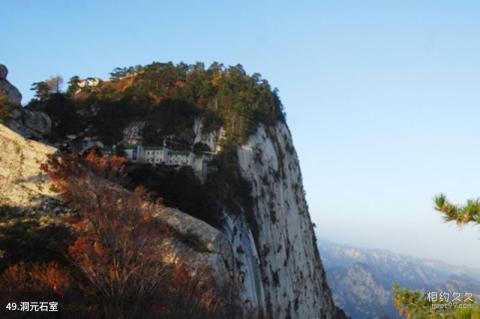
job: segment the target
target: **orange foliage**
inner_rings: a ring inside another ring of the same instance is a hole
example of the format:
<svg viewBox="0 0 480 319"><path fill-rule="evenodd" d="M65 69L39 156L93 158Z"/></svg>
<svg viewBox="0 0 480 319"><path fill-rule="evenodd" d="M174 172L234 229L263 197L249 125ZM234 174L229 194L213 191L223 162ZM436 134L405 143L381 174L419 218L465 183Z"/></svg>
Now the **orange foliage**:
<svg viewBox="0 0 480 319"><path fill-rule="evenodd" d="M195 274L190 274L185 265L168 265L163 262L162 247L164 240L173 237L172 229L153 217L155 213L165 208L158 202L149 202L149 196L143 188L138 188L132 193L110 182L124 178L124 159L116 157L110 159L97 155L94 151L80 156L69 154L51 157L43 168L61 191L62 195L77 214L64 219L72 226L77 238L68 249L68 258L79 271L86 285L77 285L82 294L95 300L96 307L109 318L161 317L166 318L219 318L228 308L232 311L233 307L227 307L226 299L218 293L213 279L206 270L197 270ZM56 281L52 281L49 286L57 293L62 293L63 289Z"/></svg>
<svg viewBox="0 0 480 319"><path fill-rule="evenodd" d="M71 277L67 269L58 265L57 263L51 262L46 264L32 264L28 265L24 263L16 264L10 266L4 270L0 277L0 285L2 293L6 294L8 298L20 297L26 294L33 294L40 293L44 294L50 292L63 297L65 292L71 287Z"/></svg>
<svg viewBox="0 0 480 319"><path fill-rule="evenodd" d="M219 86L221 82L222 78L222 74L219 72L215 74L211 82L213 86Z"/></svg>

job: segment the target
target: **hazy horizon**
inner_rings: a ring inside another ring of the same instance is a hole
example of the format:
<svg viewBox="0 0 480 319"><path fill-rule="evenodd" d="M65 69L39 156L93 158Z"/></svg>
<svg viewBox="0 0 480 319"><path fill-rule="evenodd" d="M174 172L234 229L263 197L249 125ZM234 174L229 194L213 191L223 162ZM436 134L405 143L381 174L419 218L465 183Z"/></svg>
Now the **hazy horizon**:
<svg viewBox="0 0 480 319"><path fill-rule="evenodd" d="M31 84L57 74L68 80L73 75L106 77L116 67L167 61L193 63L218 61L227 65L242 64L249 73L258 72L279 90L299 157L312 218L321 237L368 247L382 248L409 255L438 259L448 263L479 267L480 227L466 227L461 231L451 224L445 224L433 208L433 197L443 191L455 204L480 196L480 156L478 120L480 116L480 65L478 33L480 29L480 3L473 1L361 1L278 1L227 3L221 1L166 3L147 1L61 2L12 1L4 4L0 16L0 34L3 44L0 59L9 69L8 79L22 91L24 104L32 97Z"/></svg>
<svg viewBox="0 0 480 319"><path fill-rule="evenodd" d="M480 266L476 265L469 265L463 264L459 262L455 263L448 262L440 258L421 256L423 255L416 255L409 253L404 253L396 251L390 248L382 248L377 246L373 246L367 245L365 246L340 240L330 239L321 235L317 234L317 239L318 245L320 249L320 255L322 252L322 242L323 242L342 247L351 248L373 252L383 252L390 253L411 258L417 258L421 260L428 261L438 262L446 264L452 266L466 267L469 269L476 271L480 271Z"/></svg>

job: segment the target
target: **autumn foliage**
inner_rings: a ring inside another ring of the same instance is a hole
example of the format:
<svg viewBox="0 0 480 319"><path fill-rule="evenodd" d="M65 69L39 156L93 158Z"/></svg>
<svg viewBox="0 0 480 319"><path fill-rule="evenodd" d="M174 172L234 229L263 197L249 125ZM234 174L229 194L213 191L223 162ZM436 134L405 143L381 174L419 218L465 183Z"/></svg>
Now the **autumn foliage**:
<svg viewBox="0 0 480 319"><path fill-rule="evenodd" d="M68 224L75 239L63 253L68 261L67 266L54 263L16 263L5 269L0 276L0 289L4 289L1 297L2 301L14 298L23 299L27 297L57 300L64 311L60 317L73 315L83 318L226 318L235 318L235 309L228 293L215 285L208 269L192 269L184 263L171 264L165 261L163 246L174 239L172 229L154 216L165 207L159 202L153 202L141 187L130 193L118 185L124 180L123 167L124 159L115 157L110 159L91 152L78 155L70 153L52 156L43 168L53 180L55 187L73 212L64 218L64 223Z"/></svg>
<svg viewBox="0 0 480 319"><path fill-rule="evenodd" d="M407 288L400 288L399 284L395 283L393 286L393 294L392 294L394 305L398 310L398 313L400 317L408 319L441 319L445 318L454 319L480 319L480 306L474 302L474 297L471 301L466 299L460 300L456 304L447 300L429 300L425 293L418 291L414 291Z"/></svg>

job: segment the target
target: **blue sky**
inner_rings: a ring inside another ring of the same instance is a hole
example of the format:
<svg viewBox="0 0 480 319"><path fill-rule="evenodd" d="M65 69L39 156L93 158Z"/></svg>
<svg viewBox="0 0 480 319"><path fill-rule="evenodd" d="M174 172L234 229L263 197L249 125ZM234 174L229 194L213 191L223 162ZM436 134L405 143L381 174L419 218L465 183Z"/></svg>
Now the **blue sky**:
<svg viewBox="0 0 480 319"><path fill-rule="evenodd" d="M480 39L480 3L476 1L407 0L375 1L123 1L25 1L4 1L0 14L1 62L10 68L9 78L24 94L24 103L31 99L30 84L58 73L66 79L74 75L106 77L114 67L149 63L153 61L241 63L248 72L259 72L279 89L300 159L311 213L319 236L342 242L370 247L385 248L404 253L441 259L453 263L480 266L480 233L478 227L461 229L444 224L432 208L433 195L444 192L457 202L480 195L480 136L478 126L480 115Z"/></svg>

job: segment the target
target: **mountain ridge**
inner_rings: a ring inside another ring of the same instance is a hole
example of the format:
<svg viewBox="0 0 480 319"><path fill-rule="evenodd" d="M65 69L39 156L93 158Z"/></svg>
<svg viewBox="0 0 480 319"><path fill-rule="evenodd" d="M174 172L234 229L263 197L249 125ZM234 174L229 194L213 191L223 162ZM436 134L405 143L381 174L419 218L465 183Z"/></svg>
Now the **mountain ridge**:
<svg viewBox="0 0 480 319"><path fill-rule="evenodd" d="M450 265L441 261L419 258L397 253L384 249L378 249L362 248L357 246L345 244L338 244L329 240L318 238L318 245L327 274L328 281L333 293L335 302L355 319L390 318L400 318L397 311L393 305L391 294L393 282L399 282L402 287L409 287L416 290L430 291L469 292L480 295L480 270L466 266L461 267Z"/></svg>
<svg viewBox="0 0 480 319"><path fill-rule="evenodd" d="M468 265L450 263L446 261L440 259L432 258L428 258L411 255L405 253L401 253L395 252L391 250L383 248L379 248L363 247L359 245L338 242L320 237L318 235L317 240L320 243L333 244L337 246L341 246L345 248L348 248L373 252L383 253L387 254L394 255L400 258L406 258L429 264L435 265L437 267L444 267L450 271L454 272L454 270L459 268L463 270L463 273L473 274L480 279L480 267L476 268Z"/></svg>

